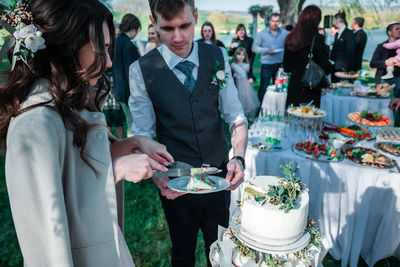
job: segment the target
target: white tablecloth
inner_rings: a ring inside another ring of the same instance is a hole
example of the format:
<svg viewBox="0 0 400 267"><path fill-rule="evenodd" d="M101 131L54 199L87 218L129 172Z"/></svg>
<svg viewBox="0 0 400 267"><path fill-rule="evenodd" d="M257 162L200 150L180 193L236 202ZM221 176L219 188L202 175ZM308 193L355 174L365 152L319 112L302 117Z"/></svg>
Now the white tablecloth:
<svg viewBox="0 0 400 267"><path fill-rule="evenodd" d="M329 249L330 254L336 259L341 261L343 267L350 265L356 267L360 254L370 267L379 260L394 255L400 258L400 174L364 166L359 165L347 160L337 163L324 163L305 159L293 153L291 149L278 152L266 152L248 148L246 155L246 164L245 179L259 175L282 175L280 165L292 161L302 166L299 173L309 189L310 201L310 216L319 222L321 233L324 237L323 241L324 247ZM232 205L240 198L240 187L232 193Z"/></svg>
<svg viewBox="0 0 400 267"><path fill-rule="evenodd" d="M328 93L321 97L321 101L320 108L327 111L327 116L324 120L327 122L332 123L337 125L344 124L348 124L347 114L353 112L360 112L363 110L374 111L381 110L383 115L389 117L393 121L393 112L387 107L391 99L375 99L365 98L354 96L348 96L336 95Z"/></svg>

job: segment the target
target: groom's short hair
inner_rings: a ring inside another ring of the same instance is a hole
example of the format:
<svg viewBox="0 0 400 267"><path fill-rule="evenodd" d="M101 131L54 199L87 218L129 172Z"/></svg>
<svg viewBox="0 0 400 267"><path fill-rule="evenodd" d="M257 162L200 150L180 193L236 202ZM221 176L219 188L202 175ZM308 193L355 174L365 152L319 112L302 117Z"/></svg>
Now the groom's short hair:
<svg viewBox="0 0 400 267"><path fill-rule="evenodd" d="M160 15L165 19L169 21L170 20L178 13L183 10L186 5L190 6L192 10L193 13L195 9L195 7L194 0L149 0L149 3L152 15L155 20L157 20L156 16L156 12Z"/></svg>

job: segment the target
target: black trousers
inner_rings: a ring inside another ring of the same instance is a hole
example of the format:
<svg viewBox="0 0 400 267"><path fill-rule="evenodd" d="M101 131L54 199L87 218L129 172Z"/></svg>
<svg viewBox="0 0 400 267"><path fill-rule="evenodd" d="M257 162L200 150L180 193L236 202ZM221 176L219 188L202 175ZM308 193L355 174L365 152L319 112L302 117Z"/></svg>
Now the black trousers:
<svg viewBox="0 0 400 267"><path fill-rule="evenodd" d="M201 230L203 234L208 267L212 265L209 260L210 245L217 239L218 229L218 225L228 228L229 218L230 191L222 191L220 192L205 194L187 194L179 197L173 200L169 200L160 195L165 215L169 228L172 245L171 262L173 267L186 267L195 266L195 253L198 231Z"/></svg>

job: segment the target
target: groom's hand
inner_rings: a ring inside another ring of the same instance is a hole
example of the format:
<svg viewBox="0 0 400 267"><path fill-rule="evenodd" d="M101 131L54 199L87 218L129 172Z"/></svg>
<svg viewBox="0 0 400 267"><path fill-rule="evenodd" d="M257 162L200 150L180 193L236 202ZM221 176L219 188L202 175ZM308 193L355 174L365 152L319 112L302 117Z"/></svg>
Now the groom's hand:
<svg viewBox="0 0 400 267"><path fill-rule="evenodd" d="M231 183L230 187L226 190L235 190L244 180L244 172L242 164L238 159L233 159L229 161L227 165L227 169L228 171L226 176L226 180Z"/></svg>
<svg viewBox="0 0 400 267"><path fill-rule="evenodd" d="M157 177L153 176L153 182L156 184L160 191L162 196L163 196L170 200L176 199L176 198L185 194L187 193L184 193L175 191L169 188L168 188L167 184L170 179L165 177Z"/></svg>

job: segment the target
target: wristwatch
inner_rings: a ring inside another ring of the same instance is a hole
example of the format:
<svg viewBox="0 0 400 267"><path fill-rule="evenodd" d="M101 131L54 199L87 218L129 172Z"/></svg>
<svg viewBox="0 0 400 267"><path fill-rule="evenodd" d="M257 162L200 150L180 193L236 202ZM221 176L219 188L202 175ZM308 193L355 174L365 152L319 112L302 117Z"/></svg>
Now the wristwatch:
<svg viewBox="0 0 400 267"><path fill-rule="evenodd" d="M230 160L235 159L239 160L242 164L243 170L244 170L246 165L245 164L245 159L241 156L235 156Z"/></svg>

